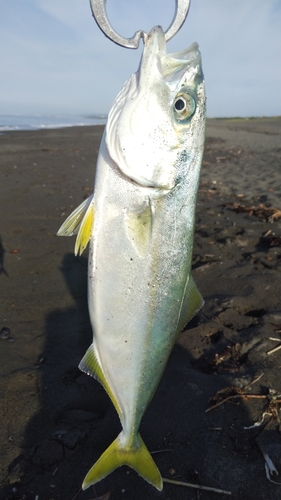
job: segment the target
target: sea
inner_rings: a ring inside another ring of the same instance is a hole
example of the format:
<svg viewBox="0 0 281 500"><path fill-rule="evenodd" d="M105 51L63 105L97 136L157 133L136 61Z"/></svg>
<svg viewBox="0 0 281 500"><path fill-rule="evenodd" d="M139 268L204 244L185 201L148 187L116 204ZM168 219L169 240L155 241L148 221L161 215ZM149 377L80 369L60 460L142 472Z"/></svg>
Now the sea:
<svg viewBox="0 0 281 500"><path fill-rule="evenodd" d="M103 114L83 115L65 115L61 114L45 115L4 115L0 114L0 132L23 130L33 130L57 128L77 126L94 125L105 125L107 120L107 115Z"/></svg>

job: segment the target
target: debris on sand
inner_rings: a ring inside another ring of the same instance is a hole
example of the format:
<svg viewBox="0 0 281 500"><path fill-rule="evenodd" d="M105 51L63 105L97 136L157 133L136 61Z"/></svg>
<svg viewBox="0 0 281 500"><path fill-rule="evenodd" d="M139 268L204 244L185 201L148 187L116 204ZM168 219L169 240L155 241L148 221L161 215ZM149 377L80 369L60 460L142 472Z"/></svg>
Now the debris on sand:
<svg viewBox="0 0 281 500"><path fill-rule="evenodd" d="M262 247L268 248L281 246L281 235L277 235L271 232L273 231L269 230L264 234L260 236L259 243L258 245Z"/></svg>
<svg viewBox="0 0 281 500"><path fill-rule="evenodd" d="M208 491L219 493L226 495L230 495L233 494L229 491L221 489L211 487L203 486L198 484L194 484L180 481L171 479L163 478L163 482L181 486L197 489L197 490Z"/></svg>
<svg viewBox="0 0 281 500"><path fill-rule="evenodd" d="M276 208L272 207L268 207L263 204L259 204L258 206L248 206L235 202L234 203L228 204L226 208L229 208L237 213L247 213L251 216L254 215L260 219L265 220L269 222L277 221L281 216L281 209Z"/></svg>

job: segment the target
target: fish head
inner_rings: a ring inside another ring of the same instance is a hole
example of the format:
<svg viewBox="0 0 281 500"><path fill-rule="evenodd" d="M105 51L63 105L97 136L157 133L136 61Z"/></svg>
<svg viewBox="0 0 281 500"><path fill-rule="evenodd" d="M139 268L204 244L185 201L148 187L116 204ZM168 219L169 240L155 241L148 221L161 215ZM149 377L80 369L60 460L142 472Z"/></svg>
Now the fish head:
<svg viewBox="0 0 281 500"><path fill-rule="evenodd" d="M187 50L172 54L167 54L164 32L160 26L156 26L145 38L143 53L138 71L127 81L115 101L109 114L106 130L106 142L110 156L121 174L140 186L159 189L166 191L174 188L182 175L181 159L185 158L184 163L191 165L202 153L204 142L205 116L205 96L204 79L201 64L201 56L197 43L192 44Z"/></svg>

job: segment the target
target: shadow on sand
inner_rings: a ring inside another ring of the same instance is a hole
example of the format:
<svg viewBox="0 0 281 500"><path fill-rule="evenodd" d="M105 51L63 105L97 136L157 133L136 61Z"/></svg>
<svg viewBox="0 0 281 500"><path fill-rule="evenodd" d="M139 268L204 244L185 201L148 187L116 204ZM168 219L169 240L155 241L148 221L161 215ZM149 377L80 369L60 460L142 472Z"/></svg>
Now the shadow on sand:
<svg viewBox="0 0 281 500"><path fill-rule="evenodd" d="M177 500L194 498L195 492L167 484L162 493L156 491L126 466L119 469L93 488L83 493L80 488L85 475L94 462L119 433L120 425L117 415L103 388L94 380L79 371L78 364L92 340L87 304L87 259L67 254L63 260L61 269L75 303L74 307L65 310L57 309L46 318L45 348L38 362L38 396L40 400L40 410L27 425L21 454L10 466L9 475L19 480L3 489L0 497L6 500L14 499L31 500L71 500L93 499L111 490L110 500L129 499L139 500L160 498ZM143 419L140 432L150 450L155 453L154 458L163 476L169 477L176 476L187 481L233 490L233 499L242 498L244 481L253 473L258 461L262 467L262 461L254 441L257 431L244 431L243 426L253 422L245 403L225 405L224 410L205 413L210 398L218 391L230 384L230 376L219 375L210 369L209 361L215 352L214 344L221 339L215 337L201 349L202 355L195 360L187 347L193 333L185 332L181 334L181 345L176 344L158 389ZM190 323L190 332L196 332L204 316L198 316ZM258 498L255 492L246 499ZM255 378L255 370L252 366L251 376ZM199 498L211 498L206 493ZM235 372L231 380L238 378ZM237 485L238 476L242 486Z"/></svg>

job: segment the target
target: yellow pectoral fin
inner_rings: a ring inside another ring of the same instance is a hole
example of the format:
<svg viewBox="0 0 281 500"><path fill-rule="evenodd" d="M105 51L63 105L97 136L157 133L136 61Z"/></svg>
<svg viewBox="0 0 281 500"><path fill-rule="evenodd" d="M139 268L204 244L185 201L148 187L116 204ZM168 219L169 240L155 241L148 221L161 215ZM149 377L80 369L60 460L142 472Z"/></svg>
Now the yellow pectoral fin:
<svg viewBox="0 0 281 500"><path fill-rule="evenodd" d="M157 467L143 441L139 433L136 437L132 446L122 446L123 436L123 430L117 438L107 449L89 471L86 476L82 485L83 490L103 479L117 468L123 465L127 465L132 468L148 482L161 491L163 487L163 483L161 475Z"/></svg>
<svg viewBox="0 0 281 500"><path fill-rule="evenodd" d="M81 223L76 240L74 252L76 256L77 254L81 255L85 249L86 248L91 236L92 232L94 217L94 207L93 203L91 203L88 208L84 217Z"/></svg>
<svg viewBox="0 0 281 500"><path fill-rule="evenodd" d="M204 301L191 275L190 275L185 291L182 304L181 311L178 323L177 331L179 334L187 324L201 308L204 304Z"/></svg>
<svg viewBox="0 0 281 500"><path fill-rule="evenodd" d="M62 236L71 236L77 234L79 230L81 222L86 214L88 208L93 200L93 194L84 201L72 212L58 230L57 235Z"/></svg>
<svg viewBox="0 0 281 500"><path fill-rule="evenodd" d="M86 247L88 243L91 236L94 218L94 214L93 195L88 198L80 205L74 210L62 225L58 231L56 235L63 236L71 236L77 234L74 253L81 255Z"/></svg>
<svg viewBox="0 0 281 500"><path fill-rule="evenodd" d="M100 382L106 391L110 398L121 420L121 411L118 404L116 399L108 383L101 367L96 356L93 344L92 343L86 352L79 365L80 370L93 377Z"/></svg>

